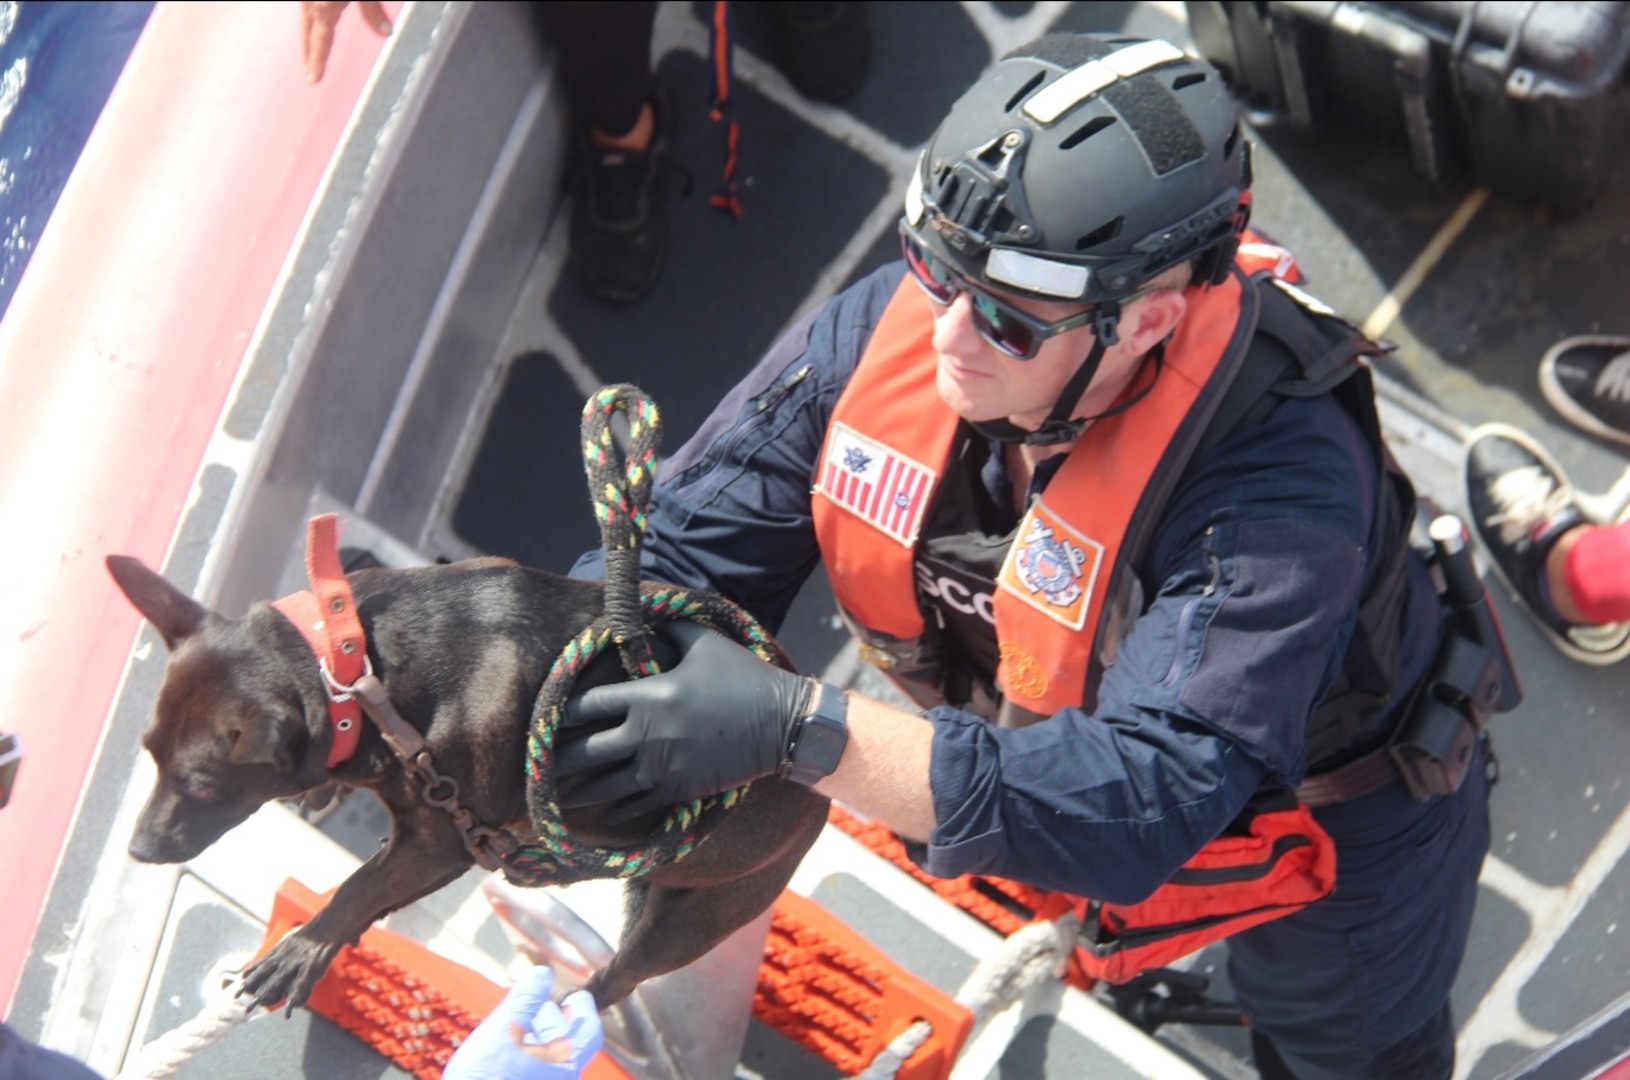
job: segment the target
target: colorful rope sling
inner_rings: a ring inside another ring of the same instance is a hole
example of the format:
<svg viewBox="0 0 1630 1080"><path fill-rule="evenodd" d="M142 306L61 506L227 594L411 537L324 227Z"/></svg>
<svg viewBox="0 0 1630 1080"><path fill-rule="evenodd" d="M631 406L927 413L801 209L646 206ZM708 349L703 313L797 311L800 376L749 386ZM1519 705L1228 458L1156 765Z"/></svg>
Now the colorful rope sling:
<svg viewBox="0 0 1630 1080"><path fill-rule="evenodd" d="M563 709L577 676L606 649L614 644L631 679L658 672L648 636L655 625L673 618L694 619L734 639L767 662L792 669L784 651L746 612L713 593L640 582L640 555L660 436L660 419L656 406L632 385L604 387L586 402L582 424L585 470L606 556L604 614L567 646L548 674L534 708L527 752L527 795L529 815L539 838L505 859L509 880L522 885L565 884L593 878L634 877L689 854L717 819L741 799L746 787L673 807L661 828L643 844L628 848L603 848L575 840L561 823L552 763L554 742ZM627 414L629 437L625 463L619 475L611 419L618 411Z"/></svg>

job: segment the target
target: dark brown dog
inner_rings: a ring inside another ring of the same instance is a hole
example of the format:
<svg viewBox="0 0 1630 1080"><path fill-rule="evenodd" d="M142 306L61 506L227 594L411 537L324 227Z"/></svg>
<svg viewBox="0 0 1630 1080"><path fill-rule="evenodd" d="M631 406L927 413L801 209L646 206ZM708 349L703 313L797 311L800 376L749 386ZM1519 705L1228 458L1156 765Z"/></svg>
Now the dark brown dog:
<svg viewBox="0 0 1630 1080"><path fill-rule="evenodd" d="M143 739L158 768L157 784L139 819L129 854L143 862L174 863L192 858L270 799L292 799L336 785L372 788L393 814L393 836L340 887L325 908L245 973L243 993L262 1005L303 1003L343 944L354 943L372 922L456 879L474 864L448 811L428 805L377 731L366 721L357 753L331 771L325 763L332 736L328 705L314 654L296 627L267 604L257 604L238 622L210 612L133 558L110 555L106 564L125 595L162 634L171 654L154 715ZM461 801L481 823L530 837L525 798L525 745L532 707L550 666L571 638L601 615L603 587L491 558L416 569L364 570L349 574L374 671L403 718L424 735L438 772L457 781ZM747 795L688 856L630 881L622 947L587 986L603 1009L623 999L643 980L686 966L763 912L778 896L826 820L827 800L792 782L770 780L753 784ZM562 821L575 837L605 847L635 846L661 824L661 815L610 829L593 809L565 813ZM584 673L574 690L624 677L609 654Z"/></svg>

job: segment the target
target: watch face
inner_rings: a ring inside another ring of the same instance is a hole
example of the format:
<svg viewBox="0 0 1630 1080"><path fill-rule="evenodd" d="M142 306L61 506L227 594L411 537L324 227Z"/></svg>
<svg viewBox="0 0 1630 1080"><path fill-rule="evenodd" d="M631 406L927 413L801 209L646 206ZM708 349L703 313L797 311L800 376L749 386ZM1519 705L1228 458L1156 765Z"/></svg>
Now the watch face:
<svg viewBox="0 0 1630 1080"><path fill-rule="evenodd" d="M796 755L799 768L818 770L822 776L830 775L836 768L847 741L847 728L842 722L818 715L809 718L804 725Z"/></svg>
<svg viewBox="0 0 1630 1080"><path fill-rule="evenodd" d="M802 784L813 785L836 770L849 736L846 722L847 700L841 689L823 683L818 694L816 708L800 725L791 754L789 777Z"/></svg>

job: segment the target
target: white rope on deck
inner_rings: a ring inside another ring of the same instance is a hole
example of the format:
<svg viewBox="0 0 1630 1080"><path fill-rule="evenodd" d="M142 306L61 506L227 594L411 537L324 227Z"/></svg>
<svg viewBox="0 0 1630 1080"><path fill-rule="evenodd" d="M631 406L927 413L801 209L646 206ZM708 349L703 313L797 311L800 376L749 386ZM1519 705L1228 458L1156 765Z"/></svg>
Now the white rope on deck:
<svg viewBox="0 0 1630 1080"><path fill-rule="evenodd" d="M171 1077L201 1052L219 1042L249 1018L258 1006L237 997L238 982L234 981L223 990L224 998L207 1004L194 1018L143 1046L128 1065L117 1074L114 1080L164 1080Z"/></svg>
<svg viewBox="0 0 1630 1080"><path fill-rule="evenodd" d="M1040 921L1027 925L1007 938L1002 948L976 965L955 996L955 1000L972 1014L975 1029L1025 995L1031 988L1059 977L1064 963L1075 946L1080 920L1071 912L1054 921ZM933 1029L927 1021L919 1020L890 1042L854 1080L890 1080L928 1038Z"/></svg>

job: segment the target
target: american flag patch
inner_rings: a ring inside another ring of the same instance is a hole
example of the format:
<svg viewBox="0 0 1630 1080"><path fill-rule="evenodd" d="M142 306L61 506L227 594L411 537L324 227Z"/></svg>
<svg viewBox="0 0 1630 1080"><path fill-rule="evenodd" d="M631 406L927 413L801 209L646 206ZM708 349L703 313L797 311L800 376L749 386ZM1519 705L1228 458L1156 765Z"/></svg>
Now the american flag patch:
<svg viewBox="0 0 1630 1080"><path fill-rule="evenodd" d="M825 459L816 491L908 547L915 543L937 474L919 463L838 423L834 425L828 438Z"/></svg>

